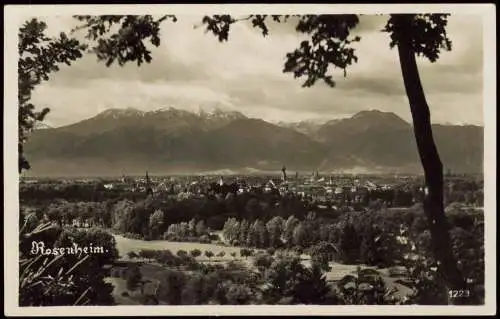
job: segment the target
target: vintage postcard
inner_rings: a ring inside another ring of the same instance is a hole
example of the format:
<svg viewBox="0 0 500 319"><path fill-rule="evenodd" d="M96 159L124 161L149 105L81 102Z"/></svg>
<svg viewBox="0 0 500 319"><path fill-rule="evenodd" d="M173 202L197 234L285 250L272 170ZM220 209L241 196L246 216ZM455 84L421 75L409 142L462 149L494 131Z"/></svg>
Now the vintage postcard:
<svg viewBox="0 0 500 319"><path fill-rule="evenodd" d="M496 305L496 23L494 6L481 4L327 5L11 5L4 8L4 141L5 309L8 316L155 315L448 315L495 314Z"/></svg>

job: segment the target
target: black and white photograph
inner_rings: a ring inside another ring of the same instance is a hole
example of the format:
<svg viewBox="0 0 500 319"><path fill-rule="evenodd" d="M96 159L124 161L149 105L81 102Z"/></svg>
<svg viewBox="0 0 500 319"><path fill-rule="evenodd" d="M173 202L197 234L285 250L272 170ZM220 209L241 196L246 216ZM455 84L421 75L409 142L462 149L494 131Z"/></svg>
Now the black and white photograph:
<svg viewBox="0 0 500 319"><path fill-rule="evenodd" d="M279 314L375 314L385 308L385 314L409 314L408 305L425 314L494 314L496 307L496 65L495 6L482 4L409 5L134 5L12 5L5 7L4 44L4 184L5 300L10 314L140 314L165 315L186 313Z"/></svg>

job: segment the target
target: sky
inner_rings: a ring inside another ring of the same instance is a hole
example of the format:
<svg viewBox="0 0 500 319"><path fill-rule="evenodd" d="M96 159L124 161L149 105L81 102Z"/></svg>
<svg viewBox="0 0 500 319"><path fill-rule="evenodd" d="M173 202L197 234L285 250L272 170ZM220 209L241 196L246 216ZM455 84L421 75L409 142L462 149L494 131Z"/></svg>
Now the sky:
<svg viewBox="0 0 500 319"><path fill-rule="evenodd" d="M153 59L152 64L118 66L114 65L108 68L93 55L87 55L70 66L64 66L46 82L36 88L32 101L39 107L48 107L52 110L46 118L46 124L54 127L70 124L93 116L109 108L134 108L144 111L152 111L160 108L171 107L192 111L219 109L239 111L250 117L260 118L272 122L295 122L305 120L323 121L350 116L360 111L374 109L395 113L407 121L411 120L409 108L405 93L396 49L389 49L389 35L380 31L388 17L380 16L361 16L357 31L362 40L354 45L359 61L348 68L346 78L340 70L333 72L336 88L331 88L320 82L310 88L302 88L303 79L294 79L292 74L282 72L286 53L294 50L306 36L297 33L292 25L271 24L269 37L265 37L248 23L239 23L232 26L228 42L221 43L211 34L205 34L203 28L194 28L201 20L201 16L183 16L175 23L165 22L162 26L160 48L151 47ZM483 125L483 67L482 62L483 50L481 17L472 15L455 15L449 17L448 34L453 44L452 52L443 52L438 62L432 63L422 58L418 59L420 73L434 123ZM71 30L76 21L69 16L38 17L47 22L49 36Z"/></svg>

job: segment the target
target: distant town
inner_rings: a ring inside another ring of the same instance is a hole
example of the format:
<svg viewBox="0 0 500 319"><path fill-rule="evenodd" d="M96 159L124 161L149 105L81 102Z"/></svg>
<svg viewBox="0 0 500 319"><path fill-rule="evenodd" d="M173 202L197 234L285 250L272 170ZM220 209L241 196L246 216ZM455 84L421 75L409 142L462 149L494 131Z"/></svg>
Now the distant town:
<svg viewBox="0 0 500 319"><path fill-rule="evenodd" d="M125 176L114 178L79 178L75 179L67 178L54 179L40 178L21 178L21 185L32 185L50 183L56 189L59 184L61 188L67 185L94 185L110 193L121 193L125 192L136 193L159 197L167 196L182 199L202 199L206 197L217 197L226 196L230 193L236 194L275 194L281 196L293 196L307 202L313 202L318 209L332 209L359 204L365 206L372 200L379 200L388 207L408 207L422 200L425 193L423 178L415 175L358 175L346 174L342 175L322 174L316 169L307 175L295 172L290 176L285 166L274 175L235 175L215 176L211 175L203 176L155 176L146 171L143 176ZM460 190L460 182L465 181L471 181L471 176L464 174L452 174L449 170L446 175L445 196ZM465 198L474 196L464 191L461 197Z"/></svg>

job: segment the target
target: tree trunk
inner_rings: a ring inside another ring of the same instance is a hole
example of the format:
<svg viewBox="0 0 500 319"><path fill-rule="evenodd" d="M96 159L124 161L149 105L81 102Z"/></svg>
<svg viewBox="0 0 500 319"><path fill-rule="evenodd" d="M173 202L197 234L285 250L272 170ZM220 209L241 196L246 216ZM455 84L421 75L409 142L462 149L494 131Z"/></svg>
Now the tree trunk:
<svg viewBox="0 0 500 319"><path fill-rule="evenodd" d="M434 254L438 265L439 273L442 277L449 290L466 290L466 283L458 267L453 254L449 232L449 225L444 211L443 198L443 167L433 137L429 109L421 82L417 65L415 53L411 45L411 36L406 37L398 42L398 50L405 89L409 101L417 147L424 172L426 187L423 206L428 220ZM466 304L473 298L464 299L457 298L450 301L456 304ZM413 17L409 14L405 21L401 23L410 23Z"/></svg>

